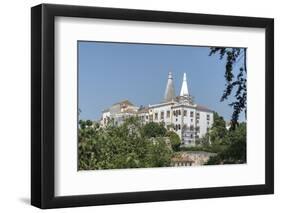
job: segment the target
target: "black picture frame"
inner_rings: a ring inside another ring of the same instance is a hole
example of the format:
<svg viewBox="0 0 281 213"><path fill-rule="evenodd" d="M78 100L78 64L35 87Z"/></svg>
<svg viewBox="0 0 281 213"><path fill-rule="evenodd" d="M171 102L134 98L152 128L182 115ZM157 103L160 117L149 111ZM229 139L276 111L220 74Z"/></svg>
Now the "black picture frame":
<svg viewBox="0 0 281 213"><path fill-rule="evenodd" d="M51 208L70 207L114 204L147 202L222 197L270 194L274 193L274 20L269 18L262 18L216 15L185 13L157 11L123 9L119 9L96 7L74 6L46 4L42 4L31 8L31 204L42 209ZM54 49L54 21L57 16L70 17L94 18L137 21L190 24L260 28L265 29L266 35L265 62L266 108L265 113L266 117L265 132L265 184L257 185L235 186L231 186L207 188L152 191L121 193L65 196L56 197L54 194L55 184L54 157L55 107L54 62L55 58Z"/></svg>

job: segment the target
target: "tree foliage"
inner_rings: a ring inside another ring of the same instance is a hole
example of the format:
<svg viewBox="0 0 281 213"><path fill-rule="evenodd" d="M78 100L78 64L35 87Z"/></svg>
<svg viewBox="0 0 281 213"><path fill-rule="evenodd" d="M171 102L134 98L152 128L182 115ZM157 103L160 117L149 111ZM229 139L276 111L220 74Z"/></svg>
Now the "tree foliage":
<svg viewBox="0 0 281 213"><path fill-rule="evenodd" d="M208 133L207 136L209 136L212 146L216 151L221 151L227 143L227 142L225 139L227 135L226 123L225 122L223 118L224 117L219 116L218 113L214 112L214 122L212 127Z"/></svg>
<svg viewBox="0 0 281 213"><path fill-rule="evenodd" d="M226 128L224 119L218 113L214 112L214 122L212 127L206 135L202 138L198 140L198 146L196 147L186 149L189 151L205 151L214 153L218 153L216 156L212 156L206 164L210 165L219 164L229 164L246 163L246 123L237 123L235 130L231 128L228 131Z"/></svg>
<svg viewBox="0 0 281 213"><path fill-rule="evenodd" d="M214 121L212 126L210 130L208 131L206 135L201 138L196 140L197 147L193 150L199 150L213 152L217 153L222 151L225 147L227 145L227 141L225 139L228 133L226 128L226 124L223 118L216 112L214 112Z"/></svg>
<svg viewBox="0 0 281 213"><path fill-rule="evenodd" d="M221 60L226 58L225 71L224 75L226 82L226 87L221 98L221 101L225 101L230 96L234 93L234 100L229 105L233 107L233 111L231 120L232 128L234 128L237 126L240 113L244 111L246 117L247 99L247 71L246 58L246 54L247 48L233 48L215 47L211 47L209 55L219 54ZM238 69L238 73L235 75L235 67L239 62L242 58L244 59Z"/></svg>
<svg viewBox="0 0 281 213"><path fill-rule="evenodd" d="M142 126L139 119L131 117L126 120L121 126L112 125L102 128L96 123L92 123L91 121L79 121L79 130L78 153L79 160L78 164L79 170L107 169L136 168L157 167L170 166L170 162L172 154L170 147L167 144L164 137L160 136L164 134L161 126L155 137L151 138L151 133L146 126Z"/></svg>
<svg viewBox="0 0 281 213"><path fill-rule="evenodd" d="M180 138L177 133L176 133L172 131L168 131L166 134L167 137L169 137L172 149L175 151L179 151L180 149L181 142Z"/></svg>
<svg viewBox="0 0 281 213"><path fill-rule="evenodd" d="M146 124L145 124L143 128L143 133L148 137L161 137L165 136L165 135L167 131L163 124L161 124L154 122L150 122Z"/></svg>
<svg viewBox="0 0 281 213"><path fill-rule="evenodd" d="M130 117L124 121L122 125L115 125L113 119L106 127L102 127L97 123L87 120L79 120L78 163L79 170L115 169L130 168L162 167L171 165L171 159L176 151L185 151L180 146L181 141L178 135L172 131L167 131L162 124L152 123L142 124L138 118ZM242 163L246 162L246 123L238 124L235 129L227 130L225 126L225 122L223 118L214 112L214 124L207 134L202 138L196 147L190 148L185 147L188 150L213 152L218 154L210 158L207 164L215 164Z"/></svg>
<svg viewBox="0 0 281 213"><path fill-rule="evenodd" d="M229 164L246 163L246 123L239 123L235 129L230 129L224 139L226 145L224 149L215 156L211 157L207 163L207 164L211 165L216 164Z"/></svg>

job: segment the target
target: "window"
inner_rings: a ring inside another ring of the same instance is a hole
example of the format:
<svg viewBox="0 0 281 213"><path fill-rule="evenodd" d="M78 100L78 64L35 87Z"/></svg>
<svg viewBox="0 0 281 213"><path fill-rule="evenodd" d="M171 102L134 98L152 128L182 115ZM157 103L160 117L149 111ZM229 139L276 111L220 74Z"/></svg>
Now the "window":
<svg viewBox="0 0 281 213"><path fill-rule="evenodd" d="M181 110L178 110L178 115L181 115Z"/></svg>
<svg viewBox="0 0 281 213"><path fill-rule="evenodd" d="M194 130L194 126L192 124L190 127L190 131L193 131Z"/></svg>
<svg viewBox="0 0 281 213"><path fill-rule="evenodd" d="M170 117L170 113L169 109L166 113L166 117L169 118Z"/></svg>
<svg viewBox="0 0 281 213"><path fill-rule="evenodd" d="M161 119L164 119L164 112L161 112Z"/></svg>
<svg viewBox="0 0 281 213"><path fill-rule="evenodd" d="M191 122L193 122L193 119L191 119Z"/></svg>
<svg viewBox="0 0 281 213"><path fill-rule="evenodd" d="M181 129L181 125L179 123L178 127L179 131Z"/></svg>
<svg viewBox="0 0 281 213"><path fill-rule="evenodd" d="M158 113L155 113L154 118L156 121L158 118Z"/></svg>
<svg viewBox="0 0 281 213"><path fill-rule="evenodd" d="M153 115L149 115L149 120L152 121L153 119Z"/></svg>
<svg viewBox="0 0 281 213"><path fill-rule="evenodd" d="M193 138L193 134L192 135L191 133L190 138Z"/></svg>
<svg viewBox="0 0 281 213"><path fill-rule="evenodd" d="M207 114L207 120L210 120L210 116L211 115Z"/></svg>
<svg viewBox="0 0 281 213"><path fill-rule="evenodd" d="M148 115L146 115L146 120L148 120Z"/></svg>
<svg viewBox="0 0 281 213"><path fill-rule="evenodd" d="M176 115L176 111L174 109L173 114L175 117Z"/></svg>
<svg viewBox="0 0 281 213"><path fill-rule="evenodd" d="M183 115L183 116L187 116L187 110L184 110Z"/></svg>
<svg viewBox="0 0 281 213"><path fill-rule="evenodd" d="M190 113L190 117L193 117L194 116L194 112L192 110Z"/></svg>
<svg viewBox="0 0 281 213"><path fill-rule="evenodd" d="M196 118L199 119L200 117L200 113L198 111L196 114Z"/></svg>

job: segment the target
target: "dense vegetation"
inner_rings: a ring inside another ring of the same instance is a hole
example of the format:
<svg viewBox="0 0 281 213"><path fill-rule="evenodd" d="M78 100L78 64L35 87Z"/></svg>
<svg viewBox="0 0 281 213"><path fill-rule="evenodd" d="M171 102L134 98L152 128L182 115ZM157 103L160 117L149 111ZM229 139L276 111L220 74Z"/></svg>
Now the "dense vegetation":
<svg viewBox="0 0 281 213"><path fill-rule="evenodd" d="M229 130L223 139L220 139L222 144L221 149L216 156L211 157L207 163L208 165L221 164L235 164L246 163L246 123L239 123L234 130Z"/></svg>
<svg viewBox="0 0 281 213"><path fill-rule="evenodd" d="M196 141L197 145L196 147L185 148L181 148L182 150L205 151L215 153L217 153L217 155L210 158L206 164L210 165L219 164L233 164L246 163L246 123L238 123L235 129L231 128L227 131L224 119L214 112L214 122L213 126L207 134L203 138Z"/></svg>
<svg viewBox="0 0 281 213"><path fill-rule="evenodd" d="M123 124L116 126L113 121L107 127L102 127L98 124L88 120L86 121L80 120L79 123L78 164L79 170L111 169L132 168L165 167L170 166L172 157L179 151L204 151L218 154L210 158L207 164L213 164L246 163L246 123L241 123L234 129L227 130L224 119L214 112L214 122L213 126L207 134L202 138L196 141L197 147L180 147L181 142L179 137L174 131L167 131L163 124L151 122L143 125L138 118L132 117L125 120Z"/></svg>
<svg viewBox="0 0 281 213"><path fill-rule="evenodd" d="M106 127L102 128L97 123L93 123L90 121L79 121L79 143L78 147L79 161L79 170L109 169L159 167L170 166L172 154L173 154L171 147L177 147L177 143L181 141L178 136L166 131L165 127L163 125L155 123L149 123L145 125L142 125L138 118L131 117L125 121L122 125L118 126L111 124Z"/></svg>

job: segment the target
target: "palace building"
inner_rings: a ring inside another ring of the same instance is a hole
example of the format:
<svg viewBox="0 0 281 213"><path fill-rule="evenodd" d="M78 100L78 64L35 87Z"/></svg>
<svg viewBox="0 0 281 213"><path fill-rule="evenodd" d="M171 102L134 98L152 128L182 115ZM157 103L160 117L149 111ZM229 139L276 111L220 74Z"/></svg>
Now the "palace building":
<svg viewBox="0 0 281 213"><path fill-rule="evenodd" d="M194 98L189 93L186 73L184 73L180 95L176 97L172 74L170 71L168 74L168 78L163 102L157 104L153 104L146 107L140 107L134 106L131 102L127 100L116 103L102 113L101 125L106 126L112 119L116 125L120 125L125 119L131 116L136 116L140 118L143 123L153 122L162 123L169 130L176 132L181 139L182 145L189 146L194 146L196 139L202 138L212 126L213 122L213 111L203 106L194 103Z"/></svg>

